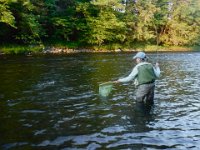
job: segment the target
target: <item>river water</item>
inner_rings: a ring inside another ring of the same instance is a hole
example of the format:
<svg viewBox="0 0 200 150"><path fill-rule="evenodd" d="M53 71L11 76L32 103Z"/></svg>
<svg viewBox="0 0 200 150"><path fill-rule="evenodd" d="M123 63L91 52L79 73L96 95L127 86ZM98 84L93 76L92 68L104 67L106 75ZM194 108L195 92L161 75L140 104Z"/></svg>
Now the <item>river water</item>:
<svg viewBox="0 0 200 150"><path fill-rule="evenodd" d="M135 107L134 94L135 87L132 82L125 84L121 84L115 85L111 94L106 98L99 97L98 92L98 85L103 82L114 80L128 75L135 64L132 60L133 53L101 54L91 54L59 55L53 56L49 55L41 56L0 56L0 149L40 149L82 150L86 149L90 150L101 149L132 149L136 150L151 149L192 149L196 150L200 149L200 86L200 53L195 52L193 53L167 53L149 54L150 61L154 62L158 59L162 71L161 76L156 82L155 97L155 104L150 108L139 109Z"/></svg>

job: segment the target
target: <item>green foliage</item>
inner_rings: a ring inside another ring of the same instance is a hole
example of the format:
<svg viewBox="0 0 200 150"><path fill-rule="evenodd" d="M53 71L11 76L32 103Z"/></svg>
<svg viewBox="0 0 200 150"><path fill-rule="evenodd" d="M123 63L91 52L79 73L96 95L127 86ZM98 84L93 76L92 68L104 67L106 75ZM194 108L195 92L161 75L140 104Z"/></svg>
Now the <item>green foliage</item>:
<svg viewBox="0 0 200 150"><path fill-rule="evenodd" d="M142 1L134 2L130 3L127 8L125 17L125 21L127 25L128 29L127 40L128 43L139 42L147 42L154 41L155 37L156 39L156 34L154 28L154 20L155 22L154 16L158 9L150 0L148 3L146 1L140 0Z"/></svg>
<svg viewBox="0 0 200 150"><path fill-rule="evenodd" d="M122 41L125 39L125 35L124 35L121 33L116 31L122 31L125 26L125 24L117 19L115 15L111 13L105 11L101 11L99 14L99 16L95 18L88 18L88 23L91 29L86 39L87 39L88 43L92 44L96 44L100 45L107 41L111 42L116 41Z"/></svg>
<svg viewBox="0 0 200 150"><path fill-rule="evenodd" d="M28 0L21 0L13 1L7 0L7 1L9 12L13 15L12 18L14 18L15 26L14 24L15 30L13 30L13 34L8 36L12 36L14 41L18 42L17 41L25 43L36 43L40 42L40 40L41 28L39 23L37 20L37 16L35 16L32 12L34 9L34 5ZM13 20L9 25L13 26ZM3 36L7 36L9 35L5 35ZM9 29L8 26L7 29ZM11 18L10 20L12 20Z"/></svg>
<svg viewBox="0 0 200 150"><path fill-rule="evenodd" d="M121 42L125 40L125 32L124 34L125 23L119 20L115 14L115 12L112 8L112 4L117 1L112 0L109 4L108 2L110 1L98 1L90 3L80 4L77 10L78 12L83 14L84 18L81 23L77 24L79 25L77 29L82 31L82 33L85 38L81 41L94 45L99 45L99 46L107 42Z"/></svg>
<svg viewBox="0 0 200 150"><path fill-rule="evenodd" d="M42 46L44 45L22 45L24 46L20 45L13 44L11 45L4 45L0 46L0 52L7 54L24 54L28 53L27 54L31 52L32 53L34 53L42 51L44 47Z"/></svg>
<svg viewBox="0 0 200 150"><path fill-rule="evenodd" d="M5 0L1 0L0 3L0 22L4 23L14 28L16 28L15 23L15 18L12 13L9 9L9 4L13 2L11 1Z"/></svg>
<svg viewBox="0 0 200 150"><path fill-rule="evenodd" d="M177 0L176 2L175 0L171 6L171 9L169 10L170 14L168 17L167 22L166 22L162 31L160 34L160 41L165 45L177 45L175 46L182 45L193 45L200 44L199 41L199 36L198 34L200 30L200 27L198 22L200 18L200 15L196 15L200 13L200 7L199 0L195 0L191 2L187 1L179 1Z"/></svg>
<svg viewBox="0 0 200 150"><path fill-rule="evenodd" d="M53 34L55 38L56 40L56 38L64 40L69 41L69 36L74 32L72 31L73 27L72 29L73 24L72 20L71 20L68 18L55 17L50 20L53 22L53 25L52 25L54 29L54 34Z"/></svg>
<svg viewBox="0 0 200 150"><path fill-rule="evenodd" d="M21 40L25 43L33 44L36 43L40 42L40 32L41 30L40 25L36 19L34 15L30 14L25 14L21 13L20 16L21 17L23 21L19 22L17 23L19 23L18 30L18 34L16 35L16 39Z"/></svg>
<svg viewBox="0 0 200 150"><path fill-rule="evenodd" d="M1 39L0 44L6 43L20 43L32 45L37 44L39 45L48 41L55 41L49 44L63 43L62 45L66 44L67 46L72 45L86 47L103 47L111 49L122 47L134 48L134 45L144 45L153 44L163 46L177 46L200 45L200 0L192 0L188 1L184 0L175 0L171 1L167 0L147 0L127 1L126 5L122 4L121 0L69 0L20 0L0 0L0 29L0 37Z"/></svg>

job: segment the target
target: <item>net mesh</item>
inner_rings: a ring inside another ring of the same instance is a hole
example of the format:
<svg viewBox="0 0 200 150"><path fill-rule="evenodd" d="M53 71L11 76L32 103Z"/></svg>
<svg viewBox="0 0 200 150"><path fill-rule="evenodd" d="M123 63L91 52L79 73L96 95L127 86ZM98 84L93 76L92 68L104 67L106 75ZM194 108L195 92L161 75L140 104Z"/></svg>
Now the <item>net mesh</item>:
<svg viewBox="0 0 200 150"><path fill-rule="evenodd" d="M105 82L107 83L103 83L99 85L99 95L102 97L106 97L111 93L113 86L113 82Z"/></svg>

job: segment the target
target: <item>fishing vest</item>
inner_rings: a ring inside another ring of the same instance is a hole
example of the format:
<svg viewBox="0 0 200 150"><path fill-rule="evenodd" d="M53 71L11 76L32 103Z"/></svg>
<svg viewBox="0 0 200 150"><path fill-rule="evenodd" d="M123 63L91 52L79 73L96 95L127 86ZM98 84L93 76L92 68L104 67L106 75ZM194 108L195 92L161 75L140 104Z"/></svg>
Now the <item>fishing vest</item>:
<svg viewBox="0 0 200 150"><path fill-rule="evenodd" d="M145 84L153 83L154 82L156 78L152 64L148 63L144 63L146 64L143 64L139 66L138 67L138 73L137 77L138 85Z"/></svg>

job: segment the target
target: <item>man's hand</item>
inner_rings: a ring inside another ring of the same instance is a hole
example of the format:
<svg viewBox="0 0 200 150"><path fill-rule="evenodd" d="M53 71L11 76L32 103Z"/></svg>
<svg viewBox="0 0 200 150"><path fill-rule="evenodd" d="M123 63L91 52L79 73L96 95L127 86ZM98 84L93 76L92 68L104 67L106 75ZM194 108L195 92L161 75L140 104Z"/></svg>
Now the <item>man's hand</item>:
<svg viewBox="0 0 200 150"><path fill-rule="evenodd" d="M119 83L121 83L117 80L112 82L116 84Z"/></svg>
<svg viewBox="0 0 200 150"><path fill-rule="evenodd" d="M159 63L157 61L155 65L156 68L159 67Z"/></svg>

